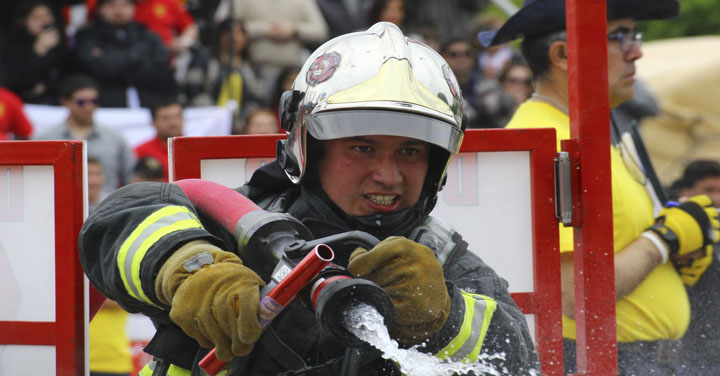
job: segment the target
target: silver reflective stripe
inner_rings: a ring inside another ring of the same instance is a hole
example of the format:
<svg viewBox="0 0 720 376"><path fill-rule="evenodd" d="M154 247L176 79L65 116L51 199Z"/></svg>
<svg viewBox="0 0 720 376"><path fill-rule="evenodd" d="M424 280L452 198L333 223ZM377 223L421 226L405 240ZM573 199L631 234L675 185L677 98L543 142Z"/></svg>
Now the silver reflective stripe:
<svg viewBox="0 0 720 376"><path fill-rule="evenodd" d="M487 303L483 300L474 299L474 312L470 328L471 332L470 335L457 352L451 356L451 359L458 361L463 359L470 355L477 345L482 335L484 334L482 329L485 316L485 311L487 308ZM464 299L467 305L468 299Z"/></svg>
<svg viewBox="0 0 720 376"><path fill-rule="evenodd" d="M192 272L200 269L202 266L212 264L214 261L213 256L208 252L203 252L192 257L183 263L183 267L189 272Z"/></svg>

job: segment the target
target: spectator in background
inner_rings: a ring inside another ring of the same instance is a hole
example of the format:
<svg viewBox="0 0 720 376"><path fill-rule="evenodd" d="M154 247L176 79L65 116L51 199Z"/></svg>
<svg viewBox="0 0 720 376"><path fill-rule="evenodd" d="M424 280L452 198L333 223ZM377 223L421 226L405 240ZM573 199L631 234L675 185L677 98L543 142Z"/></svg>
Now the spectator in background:
<svg viewBox="0 0 720 376"><path fill-rule="evenodd" d="M103 191L103 187L105 182L105 178L104 167L98 158L90 156L87 157L87 174L88 196L88 211L91 213L106 196Z"/></svg>
<svg viewBox="0 0 720 376"><path fill-rule="evenodd" d="M90 376L129 376L133 369L133 362L131 352L131 344L126 328L129 317L129 313L122 308L118 303L107 298L89 325L89 360Z"/></svg>
<svg viewBox="0 0 720 376"><path fill-rule="evenodd" d="M233 0L233 19L243 19L249 42L249 59L252 64L262 69L263 74L269 83L274 81L282 68L288 66L302 65L308 51L307 46L316 46L327 40L328 36L327 26L315 0Z"/></svg>
<svg viewBox="0 0 720 376"><path fill-rule="evenodd" d="M430 47L434 50L439 53L441 44L443 40L443 34L441 30L431 26L420 28L417 33L413 34L416 38L424 43Z"/></svg>
<svg viewBox="0 0 720 376"><path fill-rule="evenodd" d="M444 57L457 79L463 96L465 113L469 116L468 128L498 128L503 127L512 114L515 104L513 100L502 88L499 82L495 79L484 77L481 72L476 69L475 60L475 51L473 43L468 39L461 37L451 37L440 46L440 54Z"/></svg>
<svg viewBox="0 0 720 376"><path fill-rule="evenodd" d="M29 138L33 131L33 127L24 112L22 100L14 93L6 89L0 87L0 140L24 140Z"/></svg>
<svg viewBox="0 0 720 376"><path fill-rule="evenodd" d="M199 37L199 29L193 18L182 3L177 0L135 0L135 9L134 20L159 35L171 53L170 65L174 71L174 77L180 89L184 89L188 75L188 71L195 66L207 64L208 52L197 44Z"/></svg>
<svg viewBox="0 0 720 376"><path fill-rule="evenodd" d="M328 26L329 34L329 38L333 38L340 35L356 31L365 29L369 26L367 23L368 15L372 0L317 0L318 6Z"/></svg>
<svg viewBox="0 0 720 376"><path fill-rule="evenodd" d="M139 23L144 25L149 29L159 35L166 47L170 49L173 55L178 55L189 50L198 40L199 35L199 31L194 19L183 5L178 0L135 0L135 7L134 20Z"/></svg>
<svg viewBox="0 0 720 376"><path fill-rule="evenodd" d="M188 92L192 93L189 102L191 106L208 106L212 105L225 106L229 105L234 109L233 116L233 127L239 127L245 115L256 109L267 106L272 87L269 80L265 79L258 68L251 65L247 57L247 49L248 39L242 21L225 20L217 26L217 35L212 46L212 56L209 61L199 74L192 74L192 80L188 80Z"/></svg>
<svg viewBox="0 0 720 376"><path fill-rule="evenodd" d="M378 22L389 22L394 24L402 30L404 27L406 11L405 10L406 5L404 0L374 0L369 12L369 25L372 25Z"/></svg>
<svg viewBox="0 0 720 376"><path fill-rule="evenodd" d="M244 127L238 134L275 134L280 133L280 129L277 118L275 113L269 109L266 108L260 109L253 112L249 115Z"/></svg>
<svg viewBox="0 0 720 376"><path fill-rule="evenodd" d="M272 96L267 107L272 109L273 112L278 116L279 112L279 107L282 94L286 91L292 90L292 86L301 69L301 66L285 67L280 73L275 83ZM279 117L278 117L278 123L280 122Z"/></svg>
<svg viewBox="0 0 720 376"><path fill-rule="evenodd" d="M68 54L64 32L56 18L49 2L44 0L36 0L19 3L12 21L9 37L1 49L2 63L6 71L6 86L20 96L25 103L57 105L59 96L57 84L60 78L66 73Z"/></svg>
<svg viewBox="0 0 720 376"><path fill-rule="evenodd" d="M514 100L515 104L513 111L522 103L528 99L529 99L533 91L532 73L530 69L524 61L519 59L509 63L501 74L499 78L505 92Z"/></svg>
<svg viewBox="0 0 720 376"><path fill-rule="evenodd" d="M481 48L478 54L477 59L479 70L487 77L498 79L502 73L514 59L521 58L520 53L508 43L487 47L483 47L475 37L475 44ZM504 21L498 17L493 15L486 15L479 20L476 33L486 31L499 29L503 24Z"/></svg>
<svg viewBox="0 0 720 376"><path fill-rule="evenodd" d="M700 278L695 286L687 287L691 310L691 318L689 327L681 340L681 345L675 354L667 354L674 358L676 376L713 376L720 375L720 360L717 356L717 350L720 346L720 326L717 319L717 310L720 305L720 249L716 244L714 251L712 262L707 270ZM670 191L670 197L676 200L703 194L708 195L713 201L714 206L720 206L720 162L708 160L696 160L687 165L682 176L672 184Z"/></svg>
<svg viewBox="0 0 720 376"><path fill-rule="evenodd" d="M162 163L158 160L152 157L143 157L138 160L133 170L132 183L141 182L168 182Z"/></svg>
<svg viewBox="0 0 720 376"><path fill-rule="evenodd" d="M168 181L168 140L169 138L182 136L184 119L183 114L183 108L177 100L171 99L158 103L151 109L152 117L152 124L156 131L156 137L140 145L135 148L135 154L138 159L146 157L152 157L161 162L164 174L164 181Z"/></svg>
<svg viewBox="0 0 720 376"><path fill-rule="evenodd" d="M420 33L425 28L431 28L443 31L444 35L439 40L443 40L449 36L469 36L473 34L473 25L478 14L485 9L489 2L488 0L446 0L442 1L434 0L414 0L407 3L405 23L406 30L411 33Z"/></svg>
<svg viewBox="0 0 720 376"><path fill-rule="evenodd" d="M97 83L89 77L84 75L71 75L64 79L61 86L61 103L70 111L65 122L40 134L36 139L43 140L86 140L88 156L98 159L104 167L105 173L105 182L102 194L109 194L119 187L128 184L135 161L133 154L122 135L110 128L104 127L96 124L93 117L99 101L99 91Z"/></svg>
<svg viewBox="0 0 720 376"><path fill-rule="evenodd" d="M97 16L89 26L76 33L76 53L80 69L95 78L101 85L99 102L102 107L151 107L157 99L177 95L177 86L169 65L169 51L163 44L159 36L133 20L134 6L131 0L98 0Z"/></svg>

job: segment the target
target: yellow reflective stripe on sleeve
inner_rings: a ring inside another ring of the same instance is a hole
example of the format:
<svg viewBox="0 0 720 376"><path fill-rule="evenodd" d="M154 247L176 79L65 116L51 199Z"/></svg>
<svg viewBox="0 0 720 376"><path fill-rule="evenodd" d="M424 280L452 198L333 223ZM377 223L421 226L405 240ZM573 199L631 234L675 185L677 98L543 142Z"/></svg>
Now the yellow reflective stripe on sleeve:
<svg viewBox="0 0 720 376"><path fill-rule="evenodd" d="M451 340L449 344L435 355L441 359L445 359L449 358L456 361L460 361L473 362L477 360L492 317L497 307L497 302L491 298L480 295L467 293L463 291L462 295L465 306L464 318L459 332L457 336Z"/></svg>
<svg viewBox="0 0 720 376"><path fill-rule="evenodd" d="M191 371L175 365L171 363L167 371L163 376L191 376ZM138 374L138 376L152 376L157 365L157 360L153 359L142 368Z"/></svg>
<svg viewBox="0 0 720 376"><path fill-rule="evenodd" d="M138 376L152 376L156 362L153 358L150 362L149 362L139 371Z"/></svg>
<svg viewBox="0 0 720 376"><path fill-rule="evenodd" d="M123 283L127 291L131 296L148 304L155 305L146 295L142 288L140 277L140 267L143 258L151 246L164 236L177 231L195 228L202 228L201 222L186 208L181 206L168 206L154 212L138 225L122 245L117 257L117 263Z"/></svg>
<svg viewBox="0 0 720 376"><path fill-rule="evenodd" d="M191 375L191 371L180 367L173 364L171 364L168 370L167 375L168 376L189 376Z"/></svg>

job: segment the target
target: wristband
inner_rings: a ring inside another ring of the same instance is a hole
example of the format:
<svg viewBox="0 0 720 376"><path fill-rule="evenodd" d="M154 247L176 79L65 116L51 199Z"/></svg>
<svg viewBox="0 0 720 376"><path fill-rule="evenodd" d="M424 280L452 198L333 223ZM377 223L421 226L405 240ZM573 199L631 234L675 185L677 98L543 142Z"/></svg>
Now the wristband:
<svg viewBox="0 0 720 376"><path fill-rule="evenodd" d="M646 238L652 242L655 246L662 259L662 263L666 263L669 258L669 251L668 247L659 237L655 232L651 231L646 231L641 234L641 236Z"/></svg>

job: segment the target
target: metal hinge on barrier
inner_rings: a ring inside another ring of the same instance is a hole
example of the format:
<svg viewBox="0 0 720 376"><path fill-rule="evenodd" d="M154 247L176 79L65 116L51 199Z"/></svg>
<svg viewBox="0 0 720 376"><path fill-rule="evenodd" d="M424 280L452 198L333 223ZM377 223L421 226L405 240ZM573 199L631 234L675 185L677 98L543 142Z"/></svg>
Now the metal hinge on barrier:
<svg viewBox="0 0 720 376"><path fill-rule="evenodd" d="M561 151L554 159L555 183L555 213L560 223L567 226L571 225L573 209L572 204L572 186L571 169L572 167L569 153L565 151Z"/></svg>

